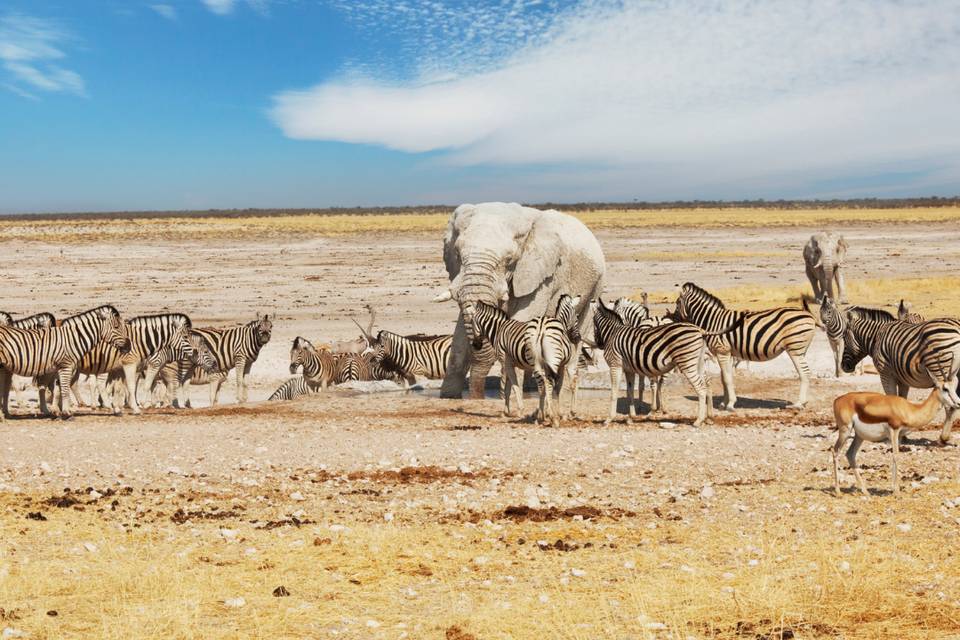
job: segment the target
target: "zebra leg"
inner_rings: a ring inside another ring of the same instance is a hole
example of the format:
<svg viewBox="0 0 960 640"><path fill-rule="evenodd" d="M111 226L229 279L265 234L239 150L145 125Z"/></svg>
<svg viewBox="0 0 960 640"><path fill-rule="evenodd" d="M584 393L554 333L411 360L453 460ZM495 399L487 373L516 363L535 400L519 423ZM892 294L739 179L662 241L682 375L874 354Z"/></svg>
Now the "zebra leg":
<svg viewBox="0 0 960 640"><path fill-rule="evenodd" d="M238 356L236 360L236 373L237 395L237 402L241 404L245 403L247 400L245 377L246 358L243 356Z"/></svg>
<svg viewBox="0 0 960 640"><path fill-rule="evenodd" d="M0 422L4 421L10 414L8 405L9 397L9 392L12 380L12 374L6 369L0 367Z"/></svg>
<svg viewBox="0 0 960 640"><path fill-rule="evenodd" d="M142 413L136 398L138 375L136 363L123 364L123 370L127 393L127 401L133 414L138 415Z"/></svg>
<svg viewBox="0 0 960 640"><path fill-rule="evenodd" d="M504 416L508 417L512 417L511 408L511 396L517 394L517 404L519 412L523 412L522 405L522 389L519 385L515 366L513 362L509 357L505 357L503 365L506 379L506 385L504 391Z"/></svg>
<svg viewBox="0 0 960 640"><path fill-rule="evenodd" d="M810 371L806 361L804 354L791 352L788 351L788 355L793 363L800 379L800 388L798 401L790 406L790 408L801 409L806 405L810 381Z"/></svg>
<svg viewBox="0 0 960 640"><path fill-rule="evenodd" d="M646 386L647 377L643 375L638 375L636 410L637 414L641 413ZM653 387L653 379L651 379L651 392ZM652 397L651 399L651 410L652 408Z"/></svg>
<svg viewBox="0 0 960 640"><path fill-rule="evenodd" d="M895 378L889 375L881 374L881 383L883 390L886 395L899 395L899 386Z"/></svg>
<svg viewBox="0 0 960 640"><path fill-rule="evenodd" d="M628 410L627 422L633 421L636 417L636 408L634 402L634 391L636 372L624 370L623 373L626 380L626 390ZM641 384L643 384L643 377L641 374Z"/></svg>
<svg viewBox="0 0 960 640"><path fill-rule="evenodd" d="M543 371L534 371L533 374L537 385L538 395L538 408L534 415L534 423L546 422L548 418L549 402L548 396L552 391L549 386L546 376Z"/></svg>
<svg viewBox="0 0 960 640"><path fill-rule="evenodd" d="M726 410L731 411L735 408L737 400L733 379L733 373L732 358L730 354L722 354L717 354L717 360L720 367L724 393L723 398L723 406Z"/></svg>
<svg viewBox="0 0 960 640"><path fill-rule="evenodd" d="M557 378L554 382L552 399L553 407L551 414L551 425L559 428L561 420L561 398L565 381L567 376L567 372L565 368L561 367L558 372Z"/></svg>
<svg viewBox="0 0 960 640"><path fill-rule="evenodd" d="M617 411L617 404L621 372L621 367L614 365L610 365L611 393L610 405L608 417L604 422L604 425L609 425L612 420L615 416Z"/></svg>
<svg viewBox="0 0 960 640"><path fill-rule="evenodd" d="M835 363L835 377L839 378L844 374L841 367L844 344L842 340L838 340L830 339L829 341L833 352Z"/></svg>
<svg viewBox="0 0 960 640"><path fill-rule="evenodd" d="M662 375L656 378L655 383L655 412L659 414L664 412L665 410L662 400L662 388L665 377L666 376Z"/></svg>
<svg viewBox="0 0 960 640"><path fill-rule="evenodd" d="M225 379L224 377L217 375L210 380L210 406L213 407L217 406L219 391Z"/></svg>
<svg viewBox="0 0 960 640"><path fill-rule="evenodd" d="M70 387L74 372L70 366L62 369L58 372L58 376L61 390L60 397L60 417L65 420L72 419L71 404L71 396Z"/></svg>

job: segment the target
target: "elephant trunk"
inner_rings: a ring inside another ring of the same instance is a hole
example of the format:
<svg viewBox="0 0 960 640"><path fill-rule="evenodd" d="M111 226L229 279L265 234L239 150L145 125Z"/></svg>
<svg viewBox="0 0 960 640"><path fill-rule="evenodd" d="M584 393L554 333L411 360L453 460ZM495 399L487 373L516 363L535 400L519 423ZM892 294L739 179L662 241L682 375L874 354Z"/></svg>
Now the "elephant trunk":
<svg viewBox="0 0 960 640"><path fill-rule="evenodd" d="M500 298L497 291L498 277L494 268L496 263L491 256L482 255L476 256L471 256L464 260L464 265L457 294L457 299L459 303L467 337L471 343L475 340L473 321L473 310L478 302L482 302L495 306L499 306Z"/></svg>
<svg viewBox="0 0 960 640"><path fill-rule="evenodd" d="M823 294L832 299L835 300L833 282L834 284L834 279L835 265L831 256L825 255L821 258L823 273Z"/></svg>

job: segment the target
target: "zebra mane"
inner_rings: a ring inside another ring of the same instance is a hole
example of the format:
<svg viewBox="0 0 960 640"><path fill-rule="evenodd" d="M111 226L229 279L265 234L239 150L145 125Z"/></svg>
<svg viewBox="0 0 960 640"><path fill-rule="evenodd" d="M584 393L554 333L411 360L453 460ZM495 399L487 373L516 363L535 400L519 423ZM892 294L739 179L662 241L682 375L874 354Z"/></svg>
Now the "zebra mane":
<svg viewBox="0 0 960 640"><path fill-rule="evenodd" d="M109 305L103 305L63 319L59 322L59 326L68 325L83 321L93 315L98 314L103 310L109 310L113 316L119 318L121 313L113 306L108 304Z"/></svg>
<svg viewBox="0 0 960 640"><path fill-rule="evenodd" d="M702 296L712 303L723 309L726 309L724 302L714 295L695 284L691 282L686 282L682 288L682 294L686 294L692 291Z"/></svg>
<svg viewBox="0 0 960 640"><path fill-rule="evenodd" d="M427 334L421 333L406 335L402 335L382 329L377 336L377 340L379 341L382 334L386 334L403 338L403 339L414 342L426 342L441 338L447 337L446 335L438 334Z"/></svg>
<svg viewBox="0 0 960 640"><path fill-rule="evenodd" d="M844 310L849 316L876 322L890 322L896 319L893 314L885 310L866 307L852 306Z"/></svg>
<svg viewBox="0 0 960 640"><path fill-rule="evenodd" d="M4 312L0 311L0 325L8 325L12 324L13 320L11 314Z"/></svg>
<svg viewBox="0 0 960 640"><path fill-rule="evenodd" d="M293 340L292 347L293 349L302 348L306 348L309 350L316 350L312 343L308 340L302 337L298 336Z"/></svg>
<svg viewBox="0 0 960 640"><path fill-rule="evenodd" d="M192 329L192 321L186 314L173 312L169 313L136 316L125 321L129 324L141 324L148 323L153 320L157 320L174 319L179 320L181 319L185 321L185 325L188 329Z"/></svg>

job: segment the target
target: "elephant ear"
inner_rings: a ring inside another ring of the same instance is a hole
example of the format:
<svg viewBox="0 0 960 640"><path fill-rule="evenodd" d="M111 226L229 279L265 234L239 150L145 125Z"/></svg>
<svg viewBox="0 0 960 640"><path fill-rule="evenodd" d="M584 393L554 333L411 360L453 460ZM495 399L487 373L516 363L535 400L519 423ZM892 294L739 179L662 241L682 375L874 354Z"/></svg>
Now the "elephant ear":
<svg viewBox="0 0 960 640"><path fill-rule="evenodd" d="M540 285L554 274L560 261L562 244L558 233L554 226L553 221L548 218L540 217L533 225L522 248L520 257L517 262L513 273L512 284L514 297L520 298L534 293Z"/></svg>
<svg viewBox="0 0 960 640"><path fill-rule="evenodd" d="M846 240L841 235L838 239L837 244L838 263L843 263L848 248L848 244Z"/></svg>
<svg viewBox="0 0 960 640"><path fill-rule="evenodd" d="M458 275L461 267L459 258L456 248L456 241L459 235L458 220L461 215L465 215L467 211L472 211L473 207L469 205L460 205L451 215L444 238L444 249L443 253L444 261L449 278L452 280Z"/></svg>

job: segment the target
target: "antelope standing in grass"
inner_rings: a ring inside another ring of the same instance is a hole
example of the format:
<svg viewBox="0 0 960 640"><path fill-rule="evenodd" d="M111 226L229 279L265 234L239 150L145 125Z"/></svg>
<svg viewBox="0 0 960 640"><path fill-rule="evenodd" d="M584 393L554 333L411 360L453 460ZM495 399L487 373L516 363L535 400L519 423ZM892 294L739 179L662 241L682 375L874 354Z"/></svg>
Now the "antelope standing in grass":
<svg viewBox="0 0 960 640"><path fill-rule="evenodd" d="M892 449L891 481L894 495L899 492L899 479L897 463L901 431L921 429L929 424L942 406L949 410L958 408L951 396L948 382L939 381L923 403L915 404L901 397L870 392L853 392L838 397L834 402L834 413L839 435L832 451L834 467L834 492L840 497L839 474L839 452L853 429L853 440L846 453L848 463L862 492L869 495L856 462L856 456L863 442L889 442Z"/></svg>

